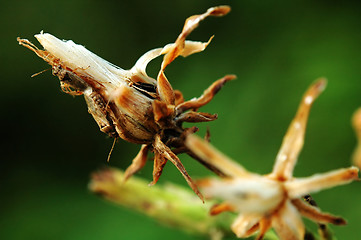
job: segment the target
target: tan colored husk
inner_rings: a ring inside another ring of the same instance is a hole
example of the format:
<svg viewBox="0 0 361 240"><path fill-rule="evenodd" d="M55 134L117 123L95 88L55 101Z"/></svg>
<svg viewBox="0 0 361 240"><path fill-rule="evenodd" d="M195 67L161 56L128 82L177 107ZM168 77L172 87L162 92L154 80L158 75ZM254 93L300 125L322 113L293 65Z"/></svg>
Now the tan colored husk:
<svg viewBox="0 0 361 240"><path fill-rule="evenodd" d="M152 151L155 155L153 175L153 184L157 182L167 161L171 161L177 168L197 195L202 199L203 198L196 185L190 177L179 159L173 151L177 153L186 153L198 160L197 156L184 146L184 139L187 134L195 132L198 128L194 127L188 129L182 127L182 122L205 122L217 119L216 114L198 112L198 109L209 102L225 83L235 78L235 75L228 75L218 80L205 90L203 96L185 102L180 91L174 91L164 72L168 65L179 56L187 56L204 50L208 45L213 37L206 42L186 41L187 36L198 26L201 21L210 16L224 16L231 10L229 6L219 6L208 9L204 14L191 16L186 20L182 31L174 43L166 45L162 48L153 49L143 55L130 70L124 70L110 63L72 41L63 41L50 34L41 32L35 36L45 50L41 50L27 40L18 38L18 43L30 49L52 66L53 74L59 77L63 91L75 95L84 95L90 113L98 124L101 131L115 138L120 138L133 143L142 144L141 150L126 172L125 179L137 172L144 166L148 151ZM146 72L147 63L160 55L164 56L157 79L150 78ZM212 166L206 166L213 170Z"/></svg>

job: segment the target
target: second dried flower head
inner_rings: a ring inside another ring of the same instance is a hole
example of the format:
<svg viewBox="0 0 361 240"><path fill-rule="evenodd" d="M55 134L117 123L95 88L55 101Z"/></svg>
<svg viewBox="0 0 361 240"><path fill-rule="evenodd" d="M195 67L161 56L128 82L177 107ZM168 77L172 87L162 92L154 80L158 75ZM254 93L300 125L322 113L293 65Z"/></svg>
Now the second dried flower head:
<svg viewBox="0 0 361 240"><path fill-rule="evenodd" d="M352 167L315 175L304 178L293 178L293 171L304 142L304 138L309 112L313 102L323 90L326 84L326 79L320 79L311 86L303 97L297 113L290 125L277 156L273 170L270 174L264 175L249 172L240 165L223 155L209 144L194 136L189 136L186 142L187 146L209 163L218 167L228 176L224 179L207 179L200 182L202 188L206 197L224 200L223 204L215 206L212 210L213 215L225 211L234 211L239 214L231 227L234 233L239 237L247 237L258 231L257 239L262 239L267 230L273 227L281 240L304 240L305 228L300 215L319 223L330 223L340 225L347 223L344 219L322 212L317 208L306 203L300 198L308 194L339 185L346 184L358 179L358 168Z"/></svg>

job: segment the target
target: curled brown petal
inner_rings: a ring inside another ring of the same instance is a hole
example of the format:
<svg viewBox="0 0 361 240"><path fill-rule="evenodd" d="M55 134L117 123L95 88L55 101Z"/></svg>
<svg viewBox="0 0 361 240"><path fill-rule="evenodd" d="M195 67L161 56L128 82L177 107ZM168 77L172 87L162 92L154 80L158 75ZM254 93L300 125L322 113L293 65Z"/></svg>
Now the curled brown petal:
<svg viewBox="0 0 361 240"><path fill-rule="evenodd" d="M231 212L235 211L235 208L231 205L228 203L222 203L220 204L216 204L211 207L210 211L210 215L212 216L217 215L223 212Z"/></svg>
<svg viewBox="0 0 361 240"><path fill-rule="evenodd" d="M144 144L141 148L139 152L135 158L133 159L132 163L126 170L124 174L124 181L126 181L128 179L142 168L143 168L147 160L148 150L149 152L149 146Z"/></svg>
<svg viewBox="0 0 361 240"><path fill-rule="evenodd" d="M148 185L152 185L156 184L159 179L161 175L165 165L167 162L167 161L159 152L155 150L154 160L153 175L153 181Z"/></svg>
<svg viewBox="0 0 361 240"><path fill-rule="evenodd" d="M204 20L207 16L222 16L226 14L230 11L230 7L226 6L218 6L220 7L215 7L208 9L206 13L199 15L195 15L188 18L185 22L183 29L181 33L176 40L174 45L172 45L164 57L161 66L157 79L158 83L158 87L157 90L161 99L165 101L168 105L169 104L175 105L175 98L174 93L172 87L169 82L165 76L164 71L167 66L176 58L181 55L185 47L185 40L188 35L198 26L200 21ZM204 49L203 44L201 47Z"/></svg>
<svg viewBox="0 0 361 240"><path fill-rule="evenodd" d="M203 14L199 15L194 15L186 19L183 29L181 33L178 37L172 50L164 56L164 60L163 60L161 69L164 70L168 64L170 64L174 59L180 55L184 47L184 42L187 36L199 25L200 21L204 20L206 17L211 16L223 16L227 14L230 10L230 6L219 6L217 7L213 7L207 10L208 11Z"/></svg>
<svg viewBox="0 0 361 240"><path fill-rule="evenodd" d="M158 75L157 80L158 84L157 85L157 91L161 99L165 101L168 105L175 105L175 97L173 89L171 85L167 79L163 71L160 71Z"/></svg>
<svg viewBox="0 0 361 240"><path fill-rule="evenodd" d="M193 181L189 175L181 162L177 156L173 153L171 149L164 144L161 140L159 135L156 135L155 140L152 146L156 149L154 150L160 153L164 158L172 162L175 166L181 173L187 182L188 184L203 202L204 202L204 198L194 181Z"/></svg>
<svg viewBox="0 0 361 240"><path fill-rule="evenodd" d="M304 140L304 136L306 128L309 112L314 101L326 87L327 80L324 78L320 78L313 83L306 92L302 99L295 117L291 123L286 134L284 138L280 149L276 158L276 162L272 173L274 177L281 180L288 179L292 176L294 167L296 163L299 154L303 146Z"/></svg>
<svg viewBox="0 0 361 240"><path fill-rule="evenodd" d="M198 98L190 100L178 105L176 108L176 113L181 113L190 109L197 109L205 105L211 101L216 93L223 87L225 83L236 78L236 76L234 75L227 75L222 78L216 81L204 91L204 93Z"/></svg>
<svg viewBox="0 0 361 240"><path fill-rule="evenodd" d="M292 199L292 204L297 208L301 215L310 219L316 222L325 224L327 223L331 223L337 225L344 225L348 222L341 217L334 216L330 214L326 213L322 213L318 208L305 203L305 202L300 199L294 199L293 201Z"/></svg>
<svg viewBox="0 0 361 240"><path fill-rule="evenodd" d="M200 112L195 112L191 111L191 112L182 113L179 117L176 118L176 121L179 122L195 122L193 123L200 122L204 122L213 121L217 119L218 115L216 114L212 114Z"/></svg>

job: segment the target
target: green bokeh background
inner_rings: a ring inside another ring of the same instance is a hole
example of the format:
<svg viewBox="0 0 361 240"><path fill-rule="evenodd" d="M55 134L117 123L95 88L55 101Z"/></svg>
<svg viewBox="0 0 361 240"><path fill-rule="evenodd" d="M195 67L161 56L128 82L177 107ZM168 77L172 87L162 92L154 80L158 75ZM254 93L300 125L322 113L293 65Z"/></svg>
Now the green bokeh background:
<svg viewBox="0 0 361 240"><path fill-rule="evenodd" d="M305 176L350 165L350 157L356 142L349 120L355 109L361 106L361 3L356 1L227 1L185 0L162 1L17 1L1 0L0 5L1 101L2 105L1 118L2 135L0 177L0 239L50 239L54 240L81 239L203 239L164 226L138 213L112 205L91 194L87 189L90 173L107 165L125 169L140 147L120 140L108 165L106 160L112 141L99 131L97 125L88 113L82 96L74 98L61 92L57 78L47 72L34 78L29 76L48 67L42 60L16 42L17 35L35 42L33 35L43 30L63 39L71 39L111 62L126 69L130 68L141 55L152 48L160 47L175 40L187 16L203 12L209 7L222 4L232 5L232 12L224 18L211 18L204 21L188 39L205 41L215 33L215 38L205 52L183 59L178 59L168 67L166 73L174 88L182 90L187 99L197 96L215 80L226 74L236 74L238 79L226 85L213 101L201 110L219 114L218 121L198 125L201 129L200 134L204 134L206 126L210 126L213 144L249 169L259 173L268 173L271 169L283 136L296 111L301 96L312 81L321 76L328 77L329 85L312 108L304 149L295 170L295 176ZM360 181L349 185L313 194L324 211L344 216L349 222L348 226L332 228L339 239L360 239L361 201ZM158 184L170 181L186 185L182 177L172 165L168 164ZM186 156L181 156L191 176L197 177L212 174ZM152 167L149 163L139 175L150 180ZM150 64L149 73L155 75L161 60L156 60Z"/></svg>

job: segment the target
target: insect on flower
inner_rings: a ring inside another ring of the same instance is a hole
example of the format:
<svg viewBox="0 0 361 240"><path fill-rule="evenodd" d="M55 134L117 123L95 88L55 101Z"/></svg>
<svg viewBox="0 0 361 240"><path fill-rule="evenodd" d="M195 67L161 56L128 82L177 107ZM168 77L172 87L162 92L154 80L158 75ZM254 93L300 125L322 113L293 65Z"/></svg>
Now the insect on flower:
<svg viewBox="0 0 361 240"><path fill-rule="evenodd" d="M204 14L191 16L186 21L181 33L173 44L169 44L164 47L151 50L144 54L130 70L124 70L104 60L81 46L76 44L72 41L63 41L47 33L41 33L35 36L45 50L40 50L28 40L18 38L18 43L33 51L52 66L52 73L59 78L62 90L67 93L74 95L84 95L89 111L99 126L101 131L115 138L120 138L133 143L142 144L141 150L126 171L125 179L130 177L144 166L149 151L154 152L153 185L157 182L167 161L171 161L179 170L196 194L203 199L196 185L190 177L176 154L185 152L202 162L184 144L184 139L187 134L197 132L197 127L187 128L182 127L182 122L205 122L217 119L217 115L196 111L201 107L208 103L226 82L236 77L232 75L228 75L218 80L205 90L201 97L185 101L180 91L174 90L165 75L164 70L178 56L187 56L204 50L210 42L212 38L207 42L185 41L186 37L198 26L199 22L210 16L223 16L231 10L228 6L220 6L208 9ZM148 76L146 72L147 63L160 55L164 55L160 70L156 80Z"/></svg>
<svg viewBox="0 0 361 240"><path fill-rule="evenodd" d="M224 203L213 207L211 214L217 214L223 211L235 211L239 213L231 228L238 237L247 237L259 230L258 239L262 239L267 230L273 227L281 240L304 240L305 230L301 215L321 224L330 223L339 225L346 224L345 219L321 212L318 208L307 204L299 198L307 194L340 185L349 183L354 180L358 180L358 168L354 167L336 170L303 178L293 178L293 171L299 154L303 146L305 130L310 109L312 104L325 87L326 79L320 79L311 86L303 97L297 113L286 134L276 160L272 173L263 176L249 172L241 166L218 151L206 142L194 136L188 136L186 142L187 146L205 161L220 168L229 177L224 179L205 179L198 184L203 190L206 197L217 198L225 201Z"/></svg>

